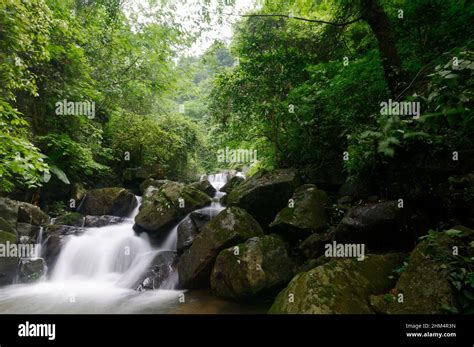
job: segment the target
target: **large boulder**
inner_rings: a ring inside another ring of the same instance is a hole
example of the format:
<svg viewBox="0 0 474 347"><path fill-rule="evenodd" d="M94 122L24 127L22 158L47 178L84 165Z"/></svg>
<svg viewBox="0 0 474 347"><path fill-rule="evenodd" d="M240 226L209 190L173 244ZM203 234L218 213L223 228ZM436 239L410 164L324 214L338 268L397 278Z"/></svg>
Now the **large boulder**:
<svg viewBox="0 0 474 347"><path fill-rule="evenodd" d="M317 259L325 253L325 245L332 242L334 235L332 232L326 232L324 233L316 233L312 234L301 243L298 248L304 255L308 259Z"/></svg>
<svg viewBox="0 0 474 347"><path fill-rule="evenodd" d="M49 220L49 216L45 213L38 207L34 205L25 202L21 202L2 197L0 197L0 217L11 225L15 227L17 223L25 223L38 226L47 224Z"/></svg>
<svg viewBox="0 0 474 347"><path fill-rule="evenodd" d="M181 218L190 212L198 208L203 207L211 202L210 197L196 188L176 182L169 181L158 188L149 187L143 197L143 201L138 214L135 219L135 223L140 229L150 232L156 232L160 233Z"/></svg>
<svg viewBox="0 0 474 347"><path fill-rule="evenodd" d="M467 263L462 264L468 259L473 259L474 251L472 244L474 240L474 231L461 226L457 226L443 232L431 232L413 251L394 289L379 298L382 305L377 305L377 298L372 297L372 302L382 313L397 314L438 314L450 312L467 313L474 313L474 301L473 288L468 279L470 275L466 271ZM403 294L403 300L399 300L398 294ZM452 253L457 250L457 254Z"/></svg>
<svg viewBox="0 0 474 347"><path fill-rule="evenodd" d="M249 238L257 236L263 236L263 232L259 224L243 209L236 207L230 207L220 212L217 216L204 226L201 232L195 239L191 247L184 252L178 263L179 283L182 288L191 288L208 287L210 282L210 274L216 258L221 250L243 242Z"/></svg>
<svg viewBox="0 0 474 347"><path fill-rule="evenodd" d="M207 179L206 180L202 180L191 184L191 186L205 193L209 196L212 197L215 195L216 191L216 190Z"/></svg>
<svg viewBox="0 0 474 347"><path fill-rule="evenodd" d="M29 283L34 282L38 280L46 274L47 268L45 261L41 258L37 258L33 259L21 259L19 263L18 277L19 283Z"/></svg>
<svg viewBox="0 0 474 347"><path fill-rule="evenodd" d="M287 205L295 189L299 184L299 179L296 170L290 169L283 169L270 172L263 171L256 174L245 181L230 192L226 200L227 205L235 205L243 208L247 211L261 224L263 228L267 228L274 219L278 212Z"/></svg>
<svg viewBox="0 0 474 347"><path fill-rule="evenodd" d="M312 233L319 232L326 229L328 221L327 213L326 211L329 206L329 200L325 192L318 189L315 185L307 184L296 189L291 199L293 200L291 205L288 205L279 212L270 226L275 227L275 230L281 230L290 236L297 237L302 237L307 236Z"/></svg>
<svg viewBox="0 0 474 347"><path fill-rule="evenodd" d="M139 281L139 284L135 287L137 291L151 290L160 289L174 289L170 287L170 281L171 277L175 274L177 262L177 256L175 252L169 251L160 251L154 258L149 267L147 271L142 277Z"/></svg>
<svg viewBox="0 0 474 347"><path fill-rule="evenodd" d="M222 192L229 193L234 189L245 181L245 178L241 176L232 176L227 182L220 190Z"/></svg>
<svg viewBox="0 0 474 347"><path fill-rule="evenodd" d="M157 188L161 187L164 184L171 181L165 180L159 180L151 178L148 178L141 183L139 187L141 192L143 193L151 186Z"/></svg>
<svg viewBox="0 0 474 347"><path fill-rule="evenodd" d="M292 262L287 253L284 243L281 238L275 235L266 235L268 236L250 238L246 242L221 251L215 262L211 277L211 286L213 291L217 296L237 300L245 300L254 298L269 293L279 289L289 282L293 274L292 269Z"/></svg>
<svg viewBox="0 0 474 347"><path fill-rule="evenodd" d="M371 203L358 206L350 210L342 220L336 229L335 234L335 241L342 243L358 243L365 244L372 251L384 251L388 250L403 251L412 249L414 247L416 238L410 225L411 221L406 208L399 208L397 202L393 201L387 202Z"/></svg>
<svg viewBox="0 0 474 347"><path fill-rule="evenodd" d="M286 288L278 295L269 311L271 313L312 314L367 314L374 313L367 300L371 294L380 294L385 292L393 286L393 281L390 277L394 269L402 263L405 256L404 254L387 254L385 255L370 255L360 262L355 259L334 259L307 272L300 273L294 277Z"/></svg>
<svg viewBox="0 0 474 347"><path fill-rule="evenodd" d="M101 188L88 191L78 211L84 215L110 215L122 217L127 217L139 203L134 194L123 188Z"/></svg>
<svg viewBox="0 0 474 347"><path fill-rule="evenodd" d="M177 231L177 250L179 254L180 254L190 247L198 234L199 230L191 217L189 216L182 221L178 226Z"/></svg>

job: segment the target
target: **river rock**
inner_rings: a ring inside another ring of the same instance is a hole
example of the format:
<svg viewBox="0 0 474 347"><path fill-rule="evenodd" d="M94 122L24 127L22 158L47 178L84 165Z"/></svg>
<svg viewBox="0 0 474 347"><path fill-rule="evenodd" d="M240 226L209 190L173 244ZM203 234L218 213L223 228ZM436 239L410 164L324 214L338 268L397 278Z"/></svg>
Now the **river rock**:
<svg viewBox="0 0 474 347"><path fill-rule="evenodd" d="M1 217L0 218L0 231L4 231L10 233L15 234L15 229L13 225L8 222L8 221Z"/></svg>
<svg viewBox="0 0 474 347"><path fill-rule="evenodd" d="M83 226L85 221L85 217L81 214L77 212L70 212L56 218L52 220L53 224L60 225L66 225L78 227L82 227Z"/></svg>
<svg viewBox="0 0 474 347"><path fill-rule="evenodd" d="M40 208L34 205L24 202L17 201L2 197L0 197L0 216L11 225L14 226L18 223L25 223L34 225L38 226L47 224L49 220L49 216L43 212Z"/></svg>
<svg viewBox="0 0 474 347"><path fill-rule="evenodd" d="M279 212L270 226L285 233L295 237L305 237L312 233L319 232L326 229L328 219L326 210L329 206L329 200L325 192L318 189L315 185L307 184L297 188L291 199L293 200L293 204L284 208Z"/></svg>
<svg viewBox="0 0 474 347"><path fill-rule="evenodd" d="M325 251L325 245L332 242L334 236L334 232L327 232L325 233L316 233L312 234L302 242L299 246L299 248L304 255L308 259L316 259L323 255Z"/></svg>
<svg viewBox="0 0 474 347"><path fill-rule="evenodd" d="M198 229L200 231L204 226L207 223L212 219L212 214L208 213L198 210L199 211L194 211L190 214L190 218L191 218Z"/></svg>
<svg viewBox="0 0 474 347"><path fill-rule="evenodd" d="M369 314L374 313L369 304L368 299L370 295L384 293L393 286L394 281L388 277L393 274L393 270L403 262L405 254L394 253L390 254L366 256L365 261L358 261L354 259L333 259L328 262L309 271L296 275L285 289L279 293L268 313L313 314Z"/></svg>
<svg viewBox="0 0 474 347"><path fill-rule="evenodd" d="M215 195L216 191L216 190L207 179L206 180L202 180L191 184L191 186L205 193L209 196L212 197Z"/></svg>
<svg viewBox="0 0 474 347"><path fill-rule="evenodd" d="M40 258L36 258L34 259L21 259L19 264L19 268L18 275L20 283L29 283L34 282L38 280L46 274L47 268L44 259Z"/></svg>
<svg viewBox="0 0 474 347"><path fill-rule="evenodd" d="M245 181L245 178L241 176L232 176L228 181L220 190L222 192L224 192L228 194L234 189Z"/></svg>
<svg viewBox="0 0 474 347"><path fill-rule="evenodd" d="M101 188L88 191L78 211L84 215L110 215L122 217L127 217L133 210L137 206L138 202L134 194L123 188Z"/></svg>
<svg viewBox="0 0 474 347"><path fill-rule="evenodd" d="M126 219L122 217L112 216L108 215L105 215L101 216L85 216L84 224L83 227L89 228L89 227L93 228L97 228L116 224L123 223Z"/></svg>
<svg viewBox="0 0 474 347"><path fill-rule="evenodd" d="M269 235L261 237L254 237L249 239L245 242L224 250L220 252L215 262L211 277L211 286L213 291L217 296L237 300L246 300L272 293L274 290L279 289L289 282L293 274L292 269L292 262L287 253L284 243L281 238L275 235Z"/></svg>
<svg viewBox="0 0 474 347"><path fill-rule="evenodd" d="M227 205L235 205L243 208L255 218L259 223L265 230L274 219L277 213L287 205L295 189L299 184L299 179L296 170L290 169L283 169L270 172L262 171L249 178L230 192L226 200Z"/></svg>
<svg viewBox="0 0 474 347"><path fill-rule="evenodd" d="M180 255L184 250L185 250L191 246L195 238L199 234L199 230L191 217L188 217L181 222L178 227L177 232L177 250Z"/></svg>
<svg viewBox="0 0 474 347"><path fill-rule="evenodd" d="M208 223L203 228L201 232L195 239L191 247L184 252L180 259L178 264L179 282L181 288L197 288L208 287L210 283L210 274L216 258L221 250L243 242L249 238L256 236L263 236L263 232L259 224L254 220L252 216L242 209L237 207L229 207L224 210Z"/></svg>
<svg viewBox="0 0 474 347"><path fill-rule="evenodd" d="M149 267L147 271L136 287L136 290L139 291L160 289L173 289L169 281L171 276L175 273L176 269L177 261L177 256L175 252L169 251L160 251L154 258Z"/></svg>
<svg viewBox="0 0 474 347"><path fill-rule="evenodd" d="M474 256L472 245L474 241L474 231L461 226L457 226L443 232L433 232L418 245L411 254L405 269L401 274L395 288L381 297L385 300L377 305L377 301L381 301L380 297L371 299L372 304L384 313L395 314L440 314L449 312L470 313L474 308L474 303L471 286L456 276L460 276L465 270L456 258L463 256L467 258ZM470 291L471 295L467 295L462 302L457 300L455 296ZM453 246L458 247L459 256L453 256ZM398 301L397 293L403 293L403 302ZM458 290L454 285L459 285Z"/></svg>
<svg viewBox="0 0 474 347"><path fill-rule="evenodd" d="M160 232L164 230L172 224L190 212L198 208L203 207L211 202L210 197L196 188L176 182L170 181L158 188L149 187L146 194L143 197L143 201L138 214L135 219L136 225L143 230L150 232Z"/></svg>
<svg viewBox="0 0 474 347"><path fill-rule="evenodd" d="M141 192L143 193L151 186L157 188L161 187L164 184L171 181L165 180L159 180L151 178L148 178L141 183L139 187Z"/></svg>
<svg viewBox="0 0 474 347"><path fill-rule="evenodd" d="M385 251L389 250L402 251L413 249L415 242L415 236L410 226L410 219L406 212L407 208L399 208L397 202L393 201L388 202L372 203L362 205L351 209L341 221L335 232L335 241L342 243L358 243L365 244L372 251Z"/></svg>

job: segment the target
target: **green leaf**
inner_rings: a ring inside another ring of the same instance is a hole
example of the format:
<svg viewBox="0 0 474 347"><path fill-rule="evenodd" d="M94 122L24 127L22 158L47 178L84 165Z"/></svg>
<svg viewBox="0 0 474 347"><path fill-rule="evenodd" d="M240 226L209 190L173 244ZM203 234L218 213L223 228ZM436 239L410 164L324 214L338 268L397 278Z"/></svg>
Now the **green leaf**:
<svg viewBox="0 0 474 347"><path fill-rule="evenodd" d="M60 169L56 166L55 165L51 165L50 168L51 172L55 174L58 178L60 180L64 183L66 184L70 184L70 182L66 174Z"/></svg>

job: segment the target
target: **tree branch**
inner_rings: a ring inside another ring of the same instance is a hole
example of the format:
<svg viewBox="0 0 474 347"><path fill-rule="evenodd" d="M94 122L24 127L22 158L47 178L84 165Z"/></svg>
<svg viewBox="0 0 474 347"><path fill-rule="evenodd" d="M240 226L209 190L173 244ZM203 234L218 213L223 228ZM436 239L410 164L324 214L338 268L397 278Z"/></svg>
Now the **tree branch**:
<svg viewBox="0 0 474 347"><path fill-rule="evenodd" d="M275 17L292 19L309 22L315 23L324 24L340 27L346 26L362 20L362 17L357 18L349 21L343 22L331 22L322 20L312 19L294 16L292 16L284 14L242 14L244 15L236 14L231 14L223 13L223 14L228 16L251 17Z"/></svg>

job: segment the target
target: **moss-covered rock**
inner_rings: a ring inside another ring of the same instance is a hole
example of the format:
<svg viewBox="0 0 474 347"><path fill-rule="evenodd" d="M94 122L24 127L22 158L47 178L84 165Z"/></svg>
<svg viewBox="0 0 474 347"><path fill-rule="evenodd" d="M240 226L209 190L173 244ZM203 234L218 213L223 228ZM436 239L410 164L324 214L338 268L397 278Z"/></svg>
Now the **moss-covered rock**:
<svg viewBox="0 0 474 347"><path fill-rule="evenodd" d="M47 224L49 220L49 216L45 213L38 207L34 205L24 202L17 201L2 197L0 197L0 216L8 223L12 226L15 227L17 223L25 223L34 225L38 226Z"/></svg>
<svg viewBox="0 0 474 347"><path fill-rule="evenodd" d="M14 226L4 219L5 218L0 217L0 230L3 231L8 232L14 234L15 234L15 230Z"/></svg>
<svg viewBox="0 0 474 347"><path fill-rule="evenodd" d="M151 178L148 178L141 183L139 187L141 192L143 193L151 186L157 188L161 187L164 184L171 181L165 180L159 180Z"/></svg>
<svg viewBox="0 0 474 347"><path fill-rule="evenodd" d="M296 170L290 169L283 169L270 172L263 171L258 173L246 180L231 191L226 199L227 205L235 205L243 208L247 211L266 229L274 219L277 213L287 205L295 189L299 184L299 178Z"/></svg>
<svg viewBox="0 0 474 347"><path fill-rule="evenodd" d="M241 176L232 176L228 181L220 190L222 192L224 192L228 194L234 189L244 182L245 180L245 178Z"/></svg>
<svg viewBox="0 0 474 347"><path fill-rule="evenodd" d="M205 193L210 197L214 197L216 190L211 184L208 180L202 180L191 184L191 186Z"/></svg>
<svg viewBox="0 0 474 347"><path fill-rule="evenodd" d="M333 237L333 233L329 232L325 233L316 233L312 234L302 242L299 246L299 248L304 255L308 259L316 259L323 255L325 250L325 244L332 242Z"/></svg>
<svg viewBox="0 0 474 347"><path fill-rule="evenodd" d="M128 216L133 210L137 206L138 202L134 194L123 188L103 188L99 189L94 189L88 191L80 207L79 212L84 215L112 215L122 217Z"/></svg>
<svg viewBox="0 0 474 347"><path fill-rule="evenodd" d="M58 217L54 220L54 224L61 225L67 225L71 226L82 227L84 223L84 219L85 217L81 214L77 212L71 212Z"/></svg>
<svg viewBox="0 0 474 347"><path fill-rule="evenodd" d="M344 243L358 243L365 244L372 251L406 251L414 248L416 237L410 225L410 217L406 208L399 208L397 201L387 201L389 202L370 203L355 207L348 212L337 227L335 233L335 238L337 242Z"/></svg>
<svg viewBox="0 0 474 347"><path fill-rule="evenodd" d="M450 312L474 312L474 287L469 282L469 268L472 269L474 253L474 231L458 225L445 232L430 232L413 251L410 256L406 268L402 273L394 289L385 296L394 295L394 299L389 301L385 308L385 313L394 314L436 314ZM403 301L399 303L398 294L403 294Z"/></svg>
<svg viewBox="0 0 474 347"><path fill-rule="evenodd" d="M199 231L196 225L191 217L188 217L182 221L179 225L177 229L177 250L180 255L182 253L191 246Z"/></svg>
<svg viewBox="0 0 474 347"><path fill-rule="evenodd" d="M0 244L6 244L7 241L11 243L15 243L17 242L17 238L16 235L9 232L4 231L0 230Z"/></svg>
<svg viewBox="0 0 474 347"><path fill-rule="evenodd" d="M393 286L393 280L389 278L393 271L403 260L406 255L397 253L382 255L368 255L363 262L355 259L334 259L309 271L296 275L285 289L278 295L269 312L274 313L327 314L368 314L373 313L368 301L370 295L383 293Z"/></svg>
<svg viewBox="0 0 474 347"><path fill-rule="evenodd" d="M196 188L176 182L169 181L158 188L149 187L143 197L142 205L138 214L135 219L136 225L143 230L150 232L157 232L159 233L190 212L198 208L206 206L211 200L209 196Z"/></svg>
<svg viewBox="0 0 474 347"><path fill-rule="evenodd" d="M34 259L21 259L19 265L19 269L18 273L19 277L19 281L22 283L29 283L34 282L38 280L46 274L47 268L44 259L40 258L36 258Z"/></svg>
<svg viewBox="0 0 474 347"><path fill-rule="evenodd" d="M292 262L286 251L285 245L281 238L275 235L266 235L268 236L250 238L246 242L221 251L215 262L211 277L211 286L213 291L217 296L237 300L245 300L254 298L269 293L284 286L291 278L293 274L292 269Z"/></svg>
<svg viewBox="0 0 474 347"><path fill-rule="evenodd" d="M263 236L263 232L259 224L243 209L236 207L231 207L224 210L208 223L203 228L201 232L195 239L190 248L184 252L178 263L179 281L181 288L191 288L208 287L210 282L210 274L216 258L221 250L243 242L249 238L256 236Z"/></svg>
<svg viewBox="0 0 474 347"><path fill-rule="evenodd" d="M325 192L318 189L315 185L307 184L297 188L291 199L293 200L291 206L289 204L279 212L270 226L275 227L275 231L282 230L287 233L294 234L295 237L306 236L312 233L321 231L325 229L327 225L327 214L326 210L329 205L329 200Z"/></svg>

